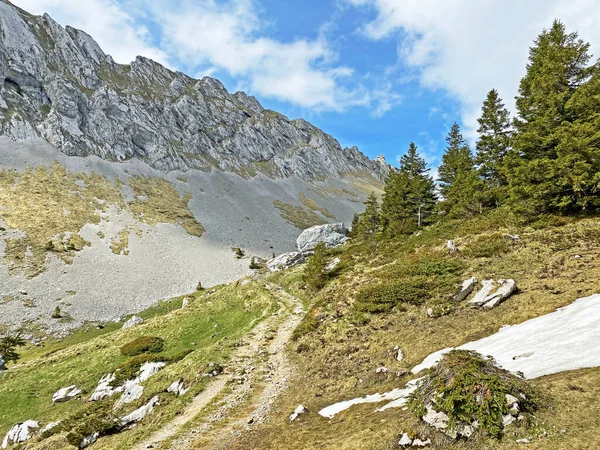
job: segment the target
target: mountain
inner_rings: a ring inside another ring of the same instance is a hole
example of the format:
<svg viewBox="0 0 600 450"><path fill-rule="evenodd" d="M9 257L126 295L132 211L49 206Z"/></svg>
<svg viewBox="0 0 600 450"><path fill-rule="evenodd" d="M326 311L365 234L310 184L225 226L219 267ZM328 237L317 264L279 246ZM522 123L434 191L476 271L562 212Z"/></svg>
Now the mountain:
<svg viewBox="0 0 600 450"><path fill-rule="evenodd" d="M302 119L291 120L274 111L264 109L256 99L241 92L230 94L217 79L207 77L197 80L179 72L174 72L151 60L140 56L129 65L116 64L86 32L69 27L63 28L47 15L34 16L3 0L0 5L0 133L18 141L41 137L67 155L87 156L92 154L111 161L121 161L137 157L159 170L194 169L209 171L214 168L252 176L257 170L275 177L297 176L307 181L347 173L366 172L381 178L390 170L385 161L369 159L355 147L342 149L334 138Z"/></svg>

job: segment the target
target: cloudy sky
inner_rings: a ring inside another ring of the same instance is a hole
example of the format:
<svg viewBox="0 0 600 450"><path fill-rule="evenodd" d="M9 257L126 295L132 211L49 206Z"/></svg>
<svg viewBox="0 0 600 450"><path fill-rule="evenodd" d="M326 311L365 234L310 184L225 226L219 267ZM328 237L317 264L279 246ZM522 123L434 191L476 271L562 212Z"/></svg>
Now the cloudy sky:
<svg viewBox="0 0 600 450"><path fill-rule="evenodd" d="M371 158L383 153L389 161L396 161L413 140L432 165L437 165L444 147L444 138L452 122L459 121L469 139L475 138L476 121L482 100L491 88L497 88L511 110L519 79L523 76L529 47L536 36L556 18L564 22L569 31L578 31L581 37L592 44L591 52L600 57L600 2L594 0L170 0L11 0L17 5L37 15L47 11L59 23L86 30L117 62L128 63L140 54L195 77L209 75L220 79L230 91L243 90L256 96L264 106L282 112L291 118L304 117L336 137L343 146L356 145Z"/></svg>

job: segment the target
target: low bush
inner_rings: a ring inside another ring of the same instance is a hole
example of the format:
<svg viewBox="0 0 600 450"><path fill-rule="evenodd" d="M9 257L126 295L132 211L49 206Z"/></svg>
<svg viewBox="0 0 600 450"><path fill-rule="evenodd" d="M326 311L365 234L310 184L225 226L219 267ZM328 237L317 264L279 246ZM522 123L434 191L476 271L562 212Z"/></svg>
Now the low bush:
<svg viewBox="0 0 600 450"><path fill-rule="evenodd" d="M142 336L121 346L120 353L124 356L137 356L146 353L160 353L164 348L164 340L158 337Z"/></svg>
<svg viewBox="0 0 600 450"><path fill-rule="evenodd" d="M490 235L482 235L477 237L472 241L462 250L462 254L467 257L476 258L481 258L499 256L508 252L511 248L511 243L508 238L499 233L495 233Z"/></svg>
<svg viewBox="0 0 600 450"><path fill-rule="evenodd" d="M438 364L429 370L409 400L409 408L419 418L425 415L428 404L437 412L443 412L449 417L449 429L455 429L458 424L470 424L477 420L481 429L495 437L500 437L503 429L503 417L511 413L510 406L506 398L507 394L518 399L518 412L513 410L512 412L524 415L532 414L538 407L539 397L523 377L511 373L497 366L492 357L485 358L476 352L464 350L454 350L444 355Z"/></svg>

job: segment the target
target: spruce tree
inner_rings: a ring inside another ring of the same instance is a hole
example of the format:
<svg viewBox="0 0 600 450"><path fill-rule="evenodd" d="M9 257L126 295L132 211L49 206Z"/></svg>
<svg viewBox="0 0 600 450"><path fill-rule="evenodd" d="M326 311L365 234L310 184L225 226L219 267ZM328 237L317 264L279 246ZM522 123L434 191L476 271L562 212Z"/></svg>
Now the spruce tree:
<svg viewBox="0 0 600 450"><path fill-rule="evenodd" d="M476 153L475 162L478 167L479 173L486 185L488 196L488 202L497 205L503 196L502 188L507 183L504 171L502 170L504 159L510 148L510 133L511 127L509 113L498 94L498 90L492 89L488 94L482 106L482 114L478 120L479 126L478 130L479 138L476 144Z"/></svg>
<svg viewBox="0 0 600 450"><path fill-rule="evenodd" d="M461 171L470 170L473 166L473 161L470 149L466 141L460 131L459 125L455 122L452 126L447 138L446 136L447 147L442 158L442 163L438 170L438 178L440 186L440 191L443 197L447 199L453 184L456 177Z"/></svg>
<svg viewBox="0 0 600 450"><path fill-rule="evenodd" d="M25 341L21 336L21 332L20 332L13 336L6 336L0 339L0 355L5 362L16 361L20 358L20 355L16 352L16 348L25 345Z"/></svg>
<svg viewBox="0 0 600 450"><path fill-rule="evenodd" d="M324 287L326 280L326 276L325 269L327 264L325 258L326 247L323 242L319 242L315 248L313 255L309 257L303 273L303 279L308 289L312 291L317 291Z"/></svg>
<svg viewBox="0 0 600 450"><path fill-rule="evenodd" d="M362 214L360 222L360 229L364 238L371 241L374 248L376 245L376 234L379 228L380 220L378 200L373 191L364 203L365 205L365 212Z"/></svg>
<svg viewBox="0 0 600 450"><path fill-rule="evenodd" d="M590 57L588 44L579 39L577 33L567 33L563 24L555 20L551 28L542 32L530 50L527 72L521 82L516 102L518 115L514 121L515 129L514 148L506 159L505 169L509 180L510 195L514 205L534 216L543 212L565 212L587 210L597 205L598 179L597 129L597 82L598 63L589 66Z"/></svg>

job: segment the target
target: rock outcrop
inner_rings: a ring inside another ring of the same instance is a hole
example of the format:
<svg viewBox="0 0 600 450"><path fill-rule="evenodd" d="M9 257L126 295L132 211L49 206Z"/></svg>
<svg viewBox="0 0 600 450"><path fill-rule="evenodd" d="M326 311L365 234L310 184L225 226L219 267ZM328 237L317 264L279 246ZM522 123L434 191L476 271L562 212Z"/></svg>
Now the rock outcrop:
<svg viewBox="0 0 600 450"><path fill-rule="evenodd" d="M497 281L491 280L483 280L481 290L477 292L473 299L467 303L473 308L491 309L497 306L511 296L518 289L515 281L511 279L501 279Z"/></svg>
<svg viewBox="0 0 600 450"><path fill-rule="evenodd" d="M297 239L297 248L300 253L311 253L321 241L329 248L335 247L344 244L348 239L346 235L347 233L347 229L343 223L338 223L334 224L328 224L313 226L303 231L301 235Z"/></svg>
<svg viewBox="0 0 600 450"><path fill-rule="evenodd" d="M133 327L140 324L144 322L144 320L140 317L136 315L134 315L123 324L122 329L125 329Z"/></svg>
<svg viewBox="0 0 600 450"><path fill-rule="evenodd" d="M29 420L22 423L16 425L6 434L2 443L2 448L4 449L11 445L24 442L32 437L31 431L39 428L39 423L33 420Z"/></svg>
<svg viewBox="0 0 600 450"><path fill-rule="evenodd" d="M144 419L147 415L151 413L155 405L157 405L159 401L159 397L155 395L148 403L137 409L128 415L124 416L121 420L121 424L125 427Z"/></svg>
<svg viewBox="0 0 600 450"><path fill-rule="evenodd" d="M59 390L53 395L52 404L65 402L70 400L78 396L82 391L74 385L66 387Z"/></svg>
<svg viewBox="0 0 600 450"><path fill-rule="evenodd" d="M287 269L296 265L301 264L305 262L305 258L303 254L299 252L288 252L280 255L266 262L267 267L270 272L276 272Z"/></svg>
<svg viewBox="0 0 600 450"><path fill-rule="evenodd" d="M382 157L371 161L355 147L343 149L334 138L302 119L292 120L274 111L264 109L255 98L242 92L230 94L218 80L206 77L200 80L172 71L149 59L139 56L128 65L116 64L86 32L69 27L63 28L48 15L34 16L5 1L0 1L0 133L18 141L42 138L69 155L95 155L114 162L138 157L159 170L218 169L253 176L258 170L275 177L297 176L310 181L327 176L339 176L346 173L369 173L382 180L391 168Z"/></svg>

